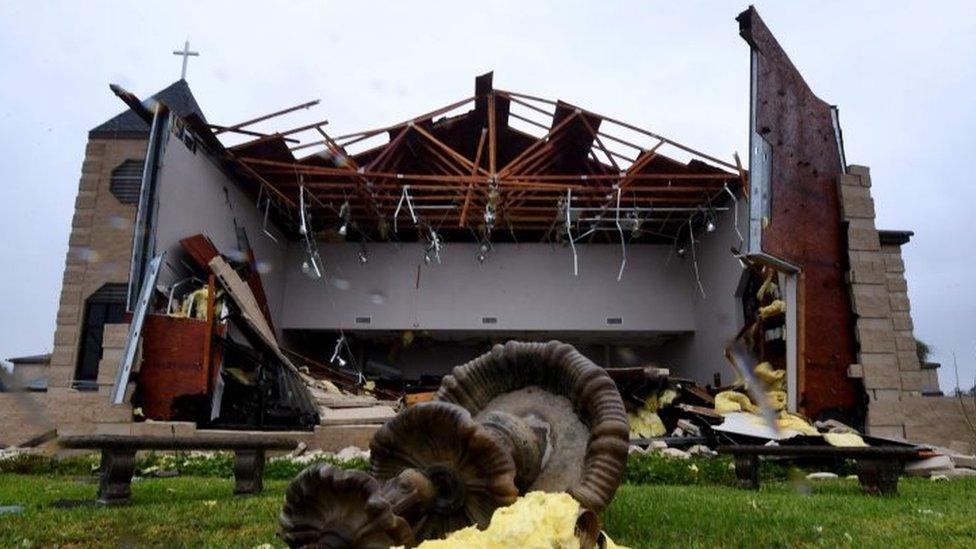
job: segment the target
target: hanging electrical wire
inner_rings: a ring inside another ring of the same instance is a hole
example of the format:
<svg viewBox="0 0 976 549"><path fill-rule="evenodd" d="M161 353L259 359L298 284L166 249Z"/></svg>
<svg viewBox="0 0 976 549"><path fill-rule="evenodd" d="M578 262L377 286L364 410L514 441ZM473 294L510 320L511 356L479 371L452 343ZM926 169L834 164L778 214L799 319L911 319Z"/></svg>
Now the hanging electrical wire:
<svg viewBox="0 0 976 549"><path fill-rule="evenodd" d="M739 247L741 248L744 243L744 239L739 229L738 218L738 202L736 197L726 182L724 185L724 190L730 197L733 202L733 226L739 241Z"/></svg>
<svg viewBox="0 0 976 549"><path fill-rule="evenodd" d="M348 232L348 227L350 223L351 219L350 205L348 200L344 200L339 210L340 226L338 229L338 234L342 236L346 236Z"/></svg>
<svg viewBox="0 0 976 549"><path fill-rule="evenodd" d="M306 208L304 196L305 196L303 181L303 176L300 176L300 184L299 203L300 217L299 234L303 236L307 235L306 214Z"/></svg>
<svg viewBox="0 0 976 549"><path fill-rule="evenodd" d="M621 195L622 191L618 186L617 190L616 205L616 225L621 241L622 258L616 281L620 282L627 262L627 258L626 241L620 220L621 200Z"/></svg>
<svg viewBox="0 0 976 549"><path fill-rule="evenodd" d="M694 213L689 218L688 224L689 240L693 262L694 271L698 288L703 298L707 298L701 279L698 265L697 258L693 227Z"/></svg>
<svg viewBox="0 0 976 549"><path fill-rule="evenodd" d="M345 335L341 334L339 339L337 339L333 354L330 359L330 363L343 367L346 365L346 361L342 358L341 354L341 350L342 346L345 341Z"/></svg>
<svg viewBox="0 0 976 549"><path fill-rule="evenodd" d="M441 263L440 254L442 239L433 227L428 224L427 227L428 233L425 248L424 259L425 263L430 263L432 255L439 265Z"/></svg>
<svg viewBox="0 0 976 549"><path fill-rule="evenodd" d="M315 279L322 278L321 260L320 255L315 242L314 236L309 229L310 225L308 218L307 205L305 199L305 188L303 182L303 178L300 177L299 197L300 219L299 233L303 236L307 257L302 266L303 273Z"/></svg>
<svg viewBox="0 0 976 549"><path fill-rule="evenodd" d="M360 240L359 244L359 248L358 257L361 264L366 264L369 259L368 251L364 240Z"/></svg>
<svg viewBox="0 0 976 549"><path fill-rule="evenodd" d="M569 241L573 256L573 268L574 276L578 276L578 258L574 240L571 229L571 203L572 201L571 188L567 188L567 192L565 208L565 223L566 233Z"/></svg>
<svg viewBox="0 0 976 549"><path fill-rule="evenodd" d="M256 205L259 210L261 209L262 194L264 196L265 200L262 229L263 233L269 238L277 244L278 240L268 229L268 224L271 201L271 195L264 190L264 185L260 185Z"/></svg>
<svg viewBox="0 0 976 549"><path fill-rule="evenodd" d="M394 214L393 225L394 223L394 234L398 231L397 227L398 217L404 203L406 202L411 219L415 226L417 223L417 217L415 213L412 201L408 191L409 189L409 185L403 185L401 196Z"/></svg>

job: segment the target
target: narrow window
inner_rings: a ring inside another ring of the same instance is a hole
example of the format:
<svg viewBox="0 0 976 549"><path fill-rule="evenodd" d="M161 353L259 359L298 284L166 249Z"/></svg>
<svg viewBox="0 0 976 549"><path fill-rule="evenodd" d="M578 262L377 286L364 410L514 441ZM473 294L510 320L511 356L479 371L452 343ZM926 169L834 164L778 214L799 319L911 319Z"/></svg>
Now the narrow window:
<svg viewBox="0 0 976 549"><path fill-rule="evenodd" d="M103 353L102 349L104 324L123 323L126 310L127 283L106 283L86 300L74 384L75 389L92 391L97 390L97 381L99 366Z"/></svg>

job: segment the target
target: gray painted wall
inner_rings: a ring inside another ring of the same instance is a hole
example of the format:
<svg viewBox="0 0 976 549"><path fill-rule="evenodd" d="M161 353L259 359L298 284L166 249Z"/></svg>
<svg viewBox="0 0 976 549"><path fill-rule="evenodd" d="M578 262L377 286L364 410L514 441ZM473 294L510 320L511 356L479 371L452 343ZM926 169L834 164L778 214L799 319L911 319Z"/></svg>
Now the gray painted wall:
<svg viewBox="0 0 976 549"><path fill-rule="evenodd" d="M720 213L714 232L708 233L702 228L695 234L698 245L696 250L705 296L701 295L697 287L693 288L692 309L695 333L683 336L669 343L662 349L661 360L679 371L685 376L695 379L701 383L711 383L715 372L721 373L723 383L731 382L733 378L732 370L724 358L724 349L743 325L743 315L740 297L736 295L742 275L742 269L738 260L732 256L730 249L734 247L742 249L734 229L732 211ZM686 275L682 278L694 286L695 282L690 249L681 263ZM740 199L739 204L739 224L741 233L745 236L748 224L747 205Z"/></svg>
<svg viewBox="0 0 976 549"><path fill-rule="evenodd" d="M226 255L240 254L235 225L244 227L256 258L262 268L261 276L273 321L278 329L283 302L285 276L282 268L288 245L283 235L273 225L268 229L279 239L277 244L262 233L263 217L254 204L217 166L201 148L194 152L170 133L165 147L159 179L159 196L155 236L157 253L166 250L168 267L163 267L158 283L168 285L189 275L179 260L185 258L179 240L199 233L208 236L220 252Z"/></svg>
<svg viewBox="0 0 976 549"><path fill-rule="evenodd" d="M281 325L285 329L408 329L502 331L536 330L610 332L678 332L694 330L692 283L678 261L667 262L668 247L653 245L629 246L627 268L620 283L616 280L620 259L620 246L601 244L579 245L579 277L573 277L571 250L546 244L498 244L483 264L477 261L477 244L444 244L440 263L424 264L422 244L369 244L369 263L361 264L358 243L320 245L326 277L316 281L304 275L300 268L304 255L300 246L291 246L286 264L285 303ZM371 317L370 325L356 324L356 317ZM607 317L620 317L622 324L607 325ZM496 317L497 324L483 324L483 317Z"/></svg>
<svg viewBox="0 0 976 549"><path fill-rule="evenodd" d="M280 241L274 242L262 233L263 215L203 151L191 152L181 141L169 135L160 176L156 250L167 250L171 267L164 268L159 281L166 285L187 275L180 265L180 239L198 233L207 234L222 253L233 254L238 246L234 223L245 228L257 258L264 266L262 279L277 330L305 330L394 331L408 329L442 332L436 337L467 339L461 346L475 350L489 343L472 341L470 336L503 337L512 334L535 339L558 337L585 346L599 364L600 348L612 366L652 361L705 383L718 371L729 381L731 373L721 353L742 323L741 307L736 292L742 270L728 250L738 244L729 211L719 218L715 233L699 233L698 259L707 298L697 294L690 255L668 259L669 245L629 245L627 266L622 281L616 281L621 248L614 244L585 244L578 246L580 274L574 278L570 248L545 244L498 244L484 263L477 262L477 244L447 243L441 251L441 263L424 264L422 244L369 243L367 264L360 263L358 243L320 244L326 278L314 281L301 272L304 253L300 243L288 243L276 228L269 227ZM403 354L413 370L425 363L436 371L457 363L440 364L439 352L419 350ZM740 203L740 228L744 233L747 217ZM661 347L657 335L678 335ZM620 317L621 325L607 325L607 317ZM371 317L368 325L356 323L356 317ZM483 324L483 317L497 317L495 324Z"/></svg>

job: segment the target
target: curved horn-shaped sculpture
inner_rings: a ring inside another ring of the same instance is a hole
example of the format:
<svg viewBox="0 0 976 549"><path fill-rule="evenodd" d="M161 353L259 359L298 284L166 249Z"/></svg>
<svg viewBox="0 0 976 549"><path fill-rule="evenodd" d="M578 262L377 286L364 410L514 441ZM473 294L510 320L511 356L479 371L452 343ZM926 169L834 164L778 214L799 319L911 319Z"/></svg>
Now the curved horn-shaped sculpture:
<svg viewBox="0 0 976 549"><path fill-rule="evenodd" d="M381 482L395 478L407 469L413 469L424 475L434 487L434 500L427 503L429 514L413 524L417 539L433 538L472 524L486 525L495 509L513 503L519 495L515 483L516 467L509 449L487 428L473 421L469 413L461 407L438 402L427 402L408 409L385 424L373 437L370 448L373 475Z"/></svg>
<svg viewBox="0 0 976 549"><path fill-rule="evenodd" d="M551 427L549 457L558 461L562 448L558 426L567 420L554 413L555 403L534 388L568 399L574 413L589 431L577 478L564 477L537 480L529 489L542 489L546 491L567 491L585 507L600 513L609 502L617 488L626 463L629 431L624 405L612 380L606 372L569 345L558 342L536 343L510 341L503 346L498 344L488 353L453 369L452 374L443 379L435 400L459 404L479 420L487 411L502 409L516 415L540 416L549 421ZM522 399L504 397L519 390L526 390ZM551 463L553 469L561 464Z"/></svg>
<svg viewBox="0 0 976 549"><path fill-rule="evenodd" d="M594 512L603 511L619 484L626 461L629 430L622 401L609 375L573 348L563 343L525 343L512 341L454 369L443 381L434 401L410 407L381 428L370 443L373 476L359 472L343 473L326 466L313 466L299 475L289 488L281 516L282 538L292 546L362 547L397 544L411 545L414 539L429 539L472 524L486 525L495 509L513 503L518 495L533 490L569 493L585 508L577 530L585 546L594 542L600 521Z"/></svg>
<svg viewBox="0 0 976 549"><path fill-rule="evenodd" d="M347 471L317 463L305 469L294 479L287 489L284 506L279 517L281 538L292 547L312 547L333 549L372 548L378 549L398 545L413 545L414 538L408 522L396 513L379 483L369 474L358 471Z"/></svg>

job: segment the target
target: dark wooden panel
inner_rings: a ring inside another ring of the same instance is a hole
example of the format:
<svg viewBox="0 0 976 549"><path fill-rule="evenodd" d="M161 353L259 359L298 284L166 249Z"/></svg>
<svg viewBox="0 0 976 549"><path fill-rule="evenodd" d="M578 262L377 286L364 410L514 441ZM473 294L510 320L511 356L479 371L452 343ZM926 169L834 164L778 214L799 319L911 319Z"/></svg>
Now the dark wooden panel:
<svg viewBox="0 0 976 549"><path fill-rule="evenodd" d="M143 411L147 418L158 420L174 419L173 403L175 399L190 395L204 395L208 393L209 375L203 364L204 343L207 333L207 323L196 319L177 318L160 315L147 315L143 331L142 353L143 359L139 374L139 382Z"/></svg>

